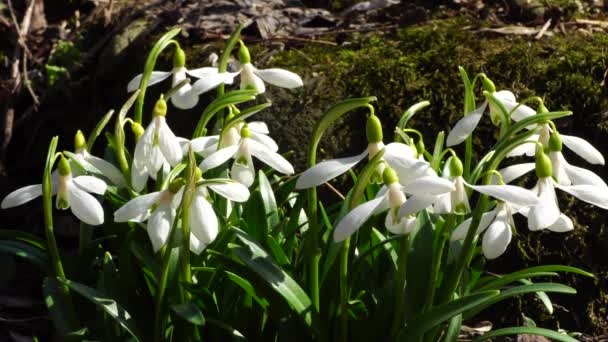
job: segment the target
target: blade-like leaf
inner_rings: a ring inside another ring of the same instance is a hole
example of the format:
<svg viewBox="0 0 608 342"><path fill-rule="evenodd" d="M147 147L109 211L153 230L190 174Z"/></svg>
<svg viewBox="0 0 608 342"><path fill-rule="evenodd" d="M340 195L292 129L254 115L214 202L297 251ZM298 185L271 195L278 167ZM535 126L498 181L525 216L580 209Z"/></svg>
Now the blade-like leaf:
<svg viewBox="0 0 608 342"><path fill-rule="evenodd" d="M492 289L497 289L514 281L521 279L531 278L536 276L549 275L543 273L549 273L562 272L573 273L589 277L594 277L594 275L585 271L574 267L561 265L545 265L525 269L506 275L487 283L479 283L477 290L482 291Z"/></svg>
<svg viewBox="0 0 608 342"><path fill-rule="evenodd" d="M171 308L177 315L191 324L201 326L205 324L205 319L203 314L197 305L191 302L186 303L182 304L171 305Z"/></svg>
<svg viewBox="0 0 608 342"><path fill-rule="evenodd" d="M429 289L430 273L430 266L433 260L433 253L432 248L434 240L434 227L425 209L418 214L415 228L410 234L410 249L408 253L407 278L407 286L406 291L408 300L406 302L406 313L411 317L420 313L424 304Z"/></svg>
<svg viewBox="0 0 608 342"><path fill-rule="evenodd" d="M92 150L95 142L97 138L101 133L108 123L112 117L114 113L114 110L109 110L102 118L98 123L94 129L90 134L87 141L87 150L90 151Z"/></svg>
<svg viewBox="0 0 608 342"><path fill-rule="evenodd" d="M49 268L49 259L48 255L45 251L35 247L30 244L21 241L5 240L0 240L0 253L5 253L19 257L27 260L33 263L37 266L42 270L46 272Z"/></svg>
<svg viewBox="0 0 608 342"><path fill-rule="evenodd" d="M69 280L65 280L58 278L60 282L70 287L75 292L86 298L107 313L111 317L135 339L135 341L140 341L134 325L133 319L128 312L125 311L117 302L110 298L106 298L106 295L88 286Z"/></svg>

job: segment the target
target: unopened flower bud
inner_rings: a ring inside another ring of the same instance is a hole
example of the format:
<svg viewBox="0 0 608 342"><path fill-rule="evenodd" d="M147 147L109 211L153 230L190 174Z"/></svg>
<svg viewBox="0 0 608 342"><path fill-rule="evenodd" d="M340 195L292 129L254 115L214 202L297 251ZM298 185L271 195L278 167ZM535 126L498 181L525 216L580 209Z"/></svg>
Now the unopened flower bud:
<svg viewBox="0 0 608 342"><path fill-rule="evenodd" d="M561 137L557 131L555 131L550 135L548 143L548 151L551 152L561 152L562 150L562 142Z"/></svg>
<svg viewBox="0 0 608 342"><path fill-rule="evenodd" d="M173 67L176 68L180 68L185 66L186 56L185 57L185 52L179 47L177 47L174 53L173 58Z"/></svg>
<svg viewBox="0 0 608 342"><path fill-rule="evenodd" d="M368 116L366 123L366 134L368 143L375 143L382 142L383 138L382 124L377 116L372 114Z"/></svg>
<svg viewBox="0 0 608 342"><path fill-rule="evenodd" d="M243 64L250 63L251 61L251 59L250 54L248 49L242 41L240 41L240 46L238 54L239 58L239 61L241 65Z"/></svg>
<svg viewBox="0 0 608 342"><path fill-rule="evenodd" d="M551 177L553 173L551 160L545 153L542 148L537 148L535 156L536 161L535 162L535 168L536 174L538 178L542 178Z"/></svg>
<svg viewBox="0 0 608 342"><path fill-rule="evenodd" d="M449 169L451 178L452 177L458 177L463 175L463 165L461 160L456 156L451 156L449 163L450 161Z"/></svg>
<svg viewBox="0 0 608 342"><path fill-rule="evenodd" d="M162 95L159 99L155 104L153 110L153 117L160 116L166 116L167 110L167 104Z"/></svg>
<svg viewBox="0 0 608 342"><path fill-rule="evenodd" d="M425 151L425 147L424 143L422 139L418 139L418 140L415 144L417 155L423 155Z"/></svg>
<svg viewBox="0 0 608 342"><path fill-rule="evenodd" d="M483 89L488 92L491 93L492 93L496 92L496 88L493 82L489 78L488 79L484 73L481 77Z"/></svg>
<svg viewBox="0 0 608 342"><path fill-rule="evenodd" d="M540 102L537 112L537 114L539 114L548 113L549 111L546 106L545 106L543 102Z"/></svg>
<svg viewBox="0 0 608 342"><path fill-rule="evenodd" d="M75 136L74 141L74 145L75 151L80 151L78 150L86 149L87 146L85 137L81 130L78 130Z"/></svg>
<svg viewBox="0 0 608 342"><path fill-rule="evenodd" d="M58 164L58 170L60 175L63 176L67 176L71 174L71 168L69 163L67 159L62 155L61 154Z"/></svg>

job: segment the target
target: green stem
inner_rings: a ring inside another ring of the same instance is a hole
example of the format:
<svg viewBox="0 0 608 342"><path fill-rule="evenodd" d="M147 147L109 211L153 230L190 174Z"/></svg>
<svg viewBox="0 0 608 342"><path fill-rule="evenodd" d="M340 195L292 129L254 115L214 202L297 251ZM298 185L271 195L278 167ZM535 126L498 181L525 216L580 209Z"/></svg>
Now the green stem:
<svg viewBox="0 0 608 342"><path fill-rule="evenodd" d="M80 224L79 235L79 254L83 254L89 243L91 239L92 233L92 228L87 226L85 223L81 222Z"/></svg>
<svg viewBox="0 0 608 342"><path fill-rule="evenodd" d="M309 228L306 237L306 242L307 246L306 251L308 259L308 276L311 299L314 307L318 313L320 309L319 282L319 265L321 254L320 248L318 246L318 242L319 228L317 223L318 221L317 193L316 188L313 187L307 191L308 203L308 216ZM308 164L315 165L314 161Z"/></svg>
<svg viewBox="0 0 608 342"><path fill-rule="evenodd" d="M343 244L340 253L339 287L340 295L339 337L337 341L344 342L348 341L348 301L349 297L348 278L348 264L350 245L350 237L343 241Z"/></svg>
<svg viewBox="0 0 608 342"><path fill-rule="evenodd" d="M449 235L456 218L456 214L449 214L445 223L440 228L435 245L436 251L433 256L433 262L431 266L429 286L429 291L423 307L423 313L433 306L437 287L437 282L444 251L445 249L446 243L449 239Z"/></svg>
<svg viewBox="0 0 608 342"><path fill-rule="evenodd" d="M392 340L397 341L398 339L398 334L404 323L405 307L405 295L407 276L407 268L409 245L409 235L402 239L401 239L399 247L398 264L396 284L396 290L395 307L391 331Z"/></svg>
<svg viewBox="0 0 608 342"><path fill-rule="evenodd" d="M160 277L158 284L156 295L155 311L154 332L154 342L161 342L163 339L163 330L162 317L164 296L166 289L170 263L171 254L171 250L166 250L163 256L163 265Z"/></svg>

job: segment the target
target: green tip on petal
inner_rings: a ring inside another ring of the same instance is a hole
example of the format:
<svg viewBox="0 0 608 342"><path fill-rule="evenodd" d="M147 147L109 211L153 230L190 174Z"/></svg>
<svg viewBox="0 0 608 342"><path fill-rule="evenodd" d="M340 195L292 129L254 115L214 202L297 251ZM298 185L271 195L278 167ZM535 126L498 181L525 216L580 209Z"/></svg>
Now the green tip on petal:
<svg viewBox="0 0 608 342"><path fill-rule="evenodd" d="M199 169L201 168L195 167L194 173L194 177L195 181L197 181L202 178L202 171Z"/></svg>
<svg viewBox="0 0 608 342"><path fill-rule="evenodd" d="M144 130L143 126L136 122L131 122L131 129L135 137L135 140L138 141L139 139L143 134L145 130Z"/></svg>
<svg viewBox="0 0 608 342"><path fill-rule="evenodd" d="M368 143L377 143L383 141L383 136L382 125L378 117L372 114L368 116L366 123L366 134Z"/></svg>
<svg viewBox="0 0 608 342"><path fill-rule="evenodd" d="M186 56L184 50L179 47L177 47L173 56L173 67L176 68L180 68L185 66Z"/></svg>
<svg viewBox="0 0 608 342"><path fill-rule="evenodd" d="M239 52L238 50L239 62L242 64L251 63L251 57L248 49L242 41L239 41L240 45Z"/></svg>
<svg viewBox="0 0 608 342"><path fill-rule="evenodd" d="M166 116L167 110L167 104L162 95L161 96L154 106L153 113L153 117L160 116Z"/></svg>
<svg viewBox="0 0 608 342"><path fill-rule="evenodd" d="M545 153L543 149L537 147L535 157L535 170L538 178L542 178L551 177L553 173L551 160Z"/></svg>
<svg viewBox="0 0 608 342"><path fill-rule="evenodd" d="M484 75L481 77L483 89L486 91L487 91L492 94L492 93L496 92L496 88L493 82L488 78Z"/></svg>
<svg viewBox="0 0 608 342"><path fill-rule="evenodd" d="M416 143L415 142L415 146L417 154L418 155L423 155L425 151L425 147L424 143L422 139L418 139Z"/></svg>
<svg viewBox="0 0 608 342"><path fill-rule="evenodd" d="M67 199L61 196L57 198L56 204L56 208L64 210L69 208L69 203Z"/></svg>
<svg viewBox="0 0 608 342"><path fill-rule="evenodd" d="M251 132L249 127L246 123L241 129L240 134L242 138L247 138L251 137Z"/></svg>
<svg viewBox="0 0 608 342"><path fill-rule="evenodd" d="M174 180L169 184L168 189L171 193L175 194L176 193L185 185L185 180L181 177Z"/></svg>
<svg viewBox="0 0 608 342"><path fill-rule="evenodd" d="M69 163L67 159L66 159L62 154L58 163L58 170L60 175L63 176L67 176L71 174L71 168Z"/></svg>
<svg viewBox="0 0 608 342"><path fill-rule="evenodd" d="M454 155L450 160L449 171L450 169L450 175L451 177L455 177L462 176L463 174L463 166L462 162L458 157Z"/></svg>
<svg viewBox="0 0 608 342"><path fill-rule="evenodd" d="M397 174L391 167L387 166L386 166L383 173L383 180L385 185L389 185L400 181Z"/></svg>
<svg viewBox="0 0 608 342"><path fill-rule="evenodd" d="M78 130L75 136L74 141L75 151L77 151L81 149L86 149L87 145L85 137L82 131L80 130Z"/></svg>
<svg viewBox="0 0 608 342"><path fill-rule="evenodd" d="M554 131L550 136L548 143L548 151L551 152L561 152L562 150L562 140L560 134L556 131Z"/></svg>

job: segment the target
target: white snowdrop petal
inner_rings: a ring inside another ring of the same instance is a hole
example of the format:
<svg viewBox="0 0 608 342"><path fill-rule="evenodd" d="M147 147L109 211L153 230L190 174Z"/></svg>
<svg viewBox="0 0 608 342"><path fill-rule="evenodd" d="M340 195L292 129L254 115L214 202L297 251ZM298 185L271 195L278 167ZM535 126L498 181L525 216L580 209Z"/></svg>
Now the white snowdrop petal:
<svg viewBox="0 0 608 342"><path fill-rule="evenodd" d="M270 150L269 148L262 144L254 140L246 138L249 150L252 156L257 158L277 171L284 174L290 175L295 172L292 165L283 157L279 154Z"/></svg>
<svg viewBox="0 0 608 342"><path fill-rule="evenodd" d="M267 135L255 132L256 131L252 131L250 132L251 136L250 138L262 144L267 147L273 152L277 152L279 150L279 146L277 144L272 138Z"/></svg>
<svg viewBox="0 0 608 342"><path fill-rule="evenodd" d="M523 163L521 164L517 164L503 168L499 172L502 176L504 182L509 183L518 178L531 171L535 169L535 163Z"/></svg>
<svg viewBox="0 0 608 342"><path fill-rule="evenodd" d="M196 254L196 255L200 255L202 252L207 246L207 245L198 240L195 235L191 233L190 236L189 240L190 246L190 251Z"/></svg>
<svg viewBox="0 0 608 342"><path fill-rule="evenodd" d="M250 187L254 183L255 179L255 169L253 165L253 162L249 162L245 164L238 163L234 162L230 170L230 174L232 179L240 183L246 187Z"/></svg>
<svg viewBox="0 0 608 342"><path fill-rule="evenodd" d="M211 189L215 192L223 197L232 201L239 202L246 202L250 195L250 193L247 187L240 183L234 182L230 183L218 183L208 184L207 187Z"/></svg>
<svg viewBox="0 0 608 342"><path fill-rule="evenodd" d="M276 86L291 89L303 86L303 82L300 76L292 72L283 69L275 68L270 69L254 69L254 73L261 78L266 82Z"/></svg>
<svg viewBox="0 0 608 342"><path fill-rule="evenodd" d="M149 171L147 165L151 154L155 128L153 121L145 130L143 134L138 141L135 148L131 171L131 184L136 192L142 191L146 183Z"/></svg>
<svg viewBox="0 0 608 342"><path fill-rule="evenodd" d="M512 238L512 232L508 223L502 220L497 220L491 224L485 233L482 240L482 250L485 257L490 260L498 257L505 252Z"/></svg>
<svg viewBox="0 0 608 342"><path fill-rule="evenodd" d="M224 72L226 73L208 74L203 76L192 85L192 92L196 94L201 94L209 91L215 88L221 84L233 84L234 78L239 73L232 73Z"/></svg>
<svg viewBox="0 0 608 342"><path fill-rule="evenodd" d="M528 228L533 231L544 229L553 224L560 217L560 211L558 206L554 187L550 178L541 178L538 183L539 191L539 203L531 208L528 213Z"/></svg>
<svg viewBox="0 0 608 342"><path fill-rule="evenodd" d="M163 192L153 192L148 194L147 194L136 197L132 199L120 208L114 213L114 222L125 222L129 221L138 222L142 222L146 218L151 207L159 201Z"/></svg>
<svg viewBox="0 0 608 342"><path fill-rule="evenodd" d="M605 161L603 155L594 147L590 143L583 139L578 137L566 135L560 135L564 145L591 164L597 164L604 165Z"/></svg>
<svg viewBox="0 0 608 342"><path fill-rule="evenodd" d="M169 238L175 215L175 214L171 209L168 201L163 201L150 216L146 228L153 247L153 251L157 252L165 245Z"/></svg>
<svg viewBox="0 0 608 342"><path fill-rule="evenodd" d="M581 200L599 207L603 209L608 209L608 192L605 188L592 185L578 185L566 186L556 185L560 190L564 191L577 198Z"/></svg>
<svg viewBox="0 0 608 342"><path fill-rule="evenodd" d="M200 169L204 172L221 165L222 164L227 161L235 155L239 149L239 145L230 146L221 149L213 153L203 160L200 165Z"/></svg>
<svg viewBox="0 0 608 342"><path fill-rule="evenodd" d="M213 136L209 136L196 138L190 141L193 151L197 153L201 153L204 151L208 150L218 143L219 139L219 136L215 135ZM188 145L184 150L184 145L182 145L182 151L184 152L184 156L188 151Z"/></svg>
<svg viewBox="0 0 608 342"><path fill-rule="evenodd" d="M162 120L159 127L158 136L158 141L159 147L163 155L168 162L171 166L175 166L181 162L183 156L181 147L176 137L164 120Z"/></svg>
<svg viewBox="0 0 608 342"><path fill-rule="evenodd" d="M350 157L329 160L319 163L305 171L299 176L296 185L296 189L305 189L320 185L346 172L366 157L368 153L366 149L364 152L359 155Z"/></svg>
<svg viewBox="0 0 608 342"><path fill-rule="evenodd" d="M199 68L190 70L186 70L186 73L191 76L198 78L204 78L209 76L218 74L218 68L212 67L201 67L203 68Z"/></svg>
<svg viewBox="0 0 608 342"><path fill-rule="evenodd" d="M219 231L218 224L218 220L215 212L212 206L205 198L204 194L199 190L198 190L192 201L190 217L191 231L200 242L207 245L214 241Z"/></svg>
<svg viewBox="0 0 608 342"><path fill-rule="evenodd" d="M16 190L7 195L2 201L0 205L1 208L4 209L10 208L21 205L30 201L42 195L42 184L36 184L23 187Z"/></svg>
<svg viewBox="0 0 608 342"><path fill-rule="evenodd" d="M487 102L484 102L483 104L472 112L462 118L457 122L448 135L446 142L448 147L460 144L468 138L472 133L478 124L487 106Z"/></svg>
<svg viewBox="0 0 608 342"><path fill-rule="evenodd" d="M573 230L574 226L572 220L567 216L563 214L561 214L557 220L551 225L546 228L548 230L559 233L563 232L567 232Z"/></svg>
<svg viewBox="0 0 608 342"><path fill-rule="evenodd" d="M451 193L447 193L437 196L435 201L433 204L433 212L437 214L445 214L452 213L452 199L451 201L452 196Z"/></svg>
<svg viewBox="0 0 608 342"><path fill-rule="evenodd" d="M397 159L401 159L405 158L411 161L415 160L415 151L409 146L402 143L395 142L387 144L384 148L385 152L382 158L390 165Z"/></svg>
<svg viewBox="0 0 608 342"><path fill-rule="evenodd" d="M193 108L198 104L199 98L199 94L195 93L192 89L191 85L187 84L178 89L180 90L171 96L170 101L176 108L180 109L185 110Z"/></svg>
<svg viewBox="0 0 608 342"><path fill-rule="evenodd" d="M101 172L103 176L110 180L112 184L120 188L126 187L126 183L123 175L121 171L111 163L105 160L92 155L87 155L85 158L86 161Z"/></svg>
<svg viewBox="0 0 608 342"><path fill-rule="evenodd" d="M68 184L68 196L71 210L76 217L83 222L90 225L101 225L104 221L104 214L102 206L94 197L78 187L73 183ZM86 177L85 175L80 177Z"/></svg>
<svg viewBox="0 0 608 342"><path fill-rule="evenodd" d="M565 171L572 183L572 185L585 185L583 184L591 185L607 189L608 186L600 176L589 170L582 168L566 163L564 166Z"/></svg>
<svg viewBox="0 0 608 342"><path fill-rule="evenodd" d="M73 182L81 189L88 192L100 195L104 194L107 188L107 184L102 180L92 176L79 176L72 179Z"/></svg>
<svg viewBox="0 0 608 342"><path fill-rule="evenodd" d="M170 72L156 71L152 71L147 85L148 87L157 83L161 82L171 76L173 74ZM127 86L127 90L129 93L139 89L140 83L143 75L139 74L130 81Z"/></svg>
<svg viewBox="0 0 608 342"><path fill-rule="evenodd" d="M493 95L498 99L502 101L505 101L516 102L516 98L515 96L511 91L507 90L499 90L501 91L494 92Z"/></svg>
<svg viewBox="0 0 608 342"><path fill-rule="evenodd" d="M432 205L436 200L438 196L413 196L408 198L406 202L399 208L398 216L401 217L414 214Z"/></svg>
<svg viewBox="0 0 608 342"><path fill-rule="evenodd" d="M267 124L261 121L255 121L247 123L247 124L252 132L255 132L268 135L270 133Z"/></svg>
<svg viewBox="0 0 608 342"><path fill-rule="evenodd" d="M416 223L416 219L412 217L404 217L393 223L392 211L387 214L385 220L385 227L392 233L398 235L405 235L410 233L415 227Z"/></svg>
<svg viewBox="0 0 608 342"><path fill-rule="evenodd" d="M342 218L333 233L334 242L341 242L351 235L363 225L372 215L375 209L385 198L377 198L360 205L351 210L346 216Z"/></svg>
<svg viewBox="0 0 608 342"><path fill-rule="evenodd" d="M469 229L472 221L472 216L461 223L452 233L450 237L451 241L461 240L465 239ZM496 216L497 210L495 209L488 212L482 214L477 230L476 235L481 234L492 222Z"/></svg>
<svg viewBox="0 0 608 342"><path fill-rule="evenodd" d="M509 185L482 185L476 186L466 183L465 184L476 191L506 202L516 204L520 206L531 206L538 203L538 197L532 191L515 186Z"/></svg>
<svg viewBox="0 0 608 342"><path fill-rule="evenodd" d="M263 80L255 74L254 75L255 69L251 63L246 63L242 65L240 76L241 78L240 89L252 88L256 90L259 95L265 92L265 86Z"/></svg>
<svg viewBox="0 0 608 342"><path fill-rule="evenodd" d="M405 186L419 178L426 176L431 176L438 177L436 172L432 168L428 162L414 159L408 161L405 157L400 159L394 160L388 164L397 172L399 178L399 182Z"/></svg>
<svg viewBox="0 0 608 342"><path fill-rule="evenodd" d="M508 152L507 157L516 157L525 155L530 157L535 155L535 149L536 145L533 143L525 143L523 144L518 146ZM527 141L534 141L531 139Z"/></svg>
<svg viewBox="0 0 608 342"><path fill-rule="evenodd" d="M442 194L454 191L455 187L454 182L447 179L435 176L423 176L411 182L404 186L405 192L415 195L424 196L433 196Z"/></svg>

